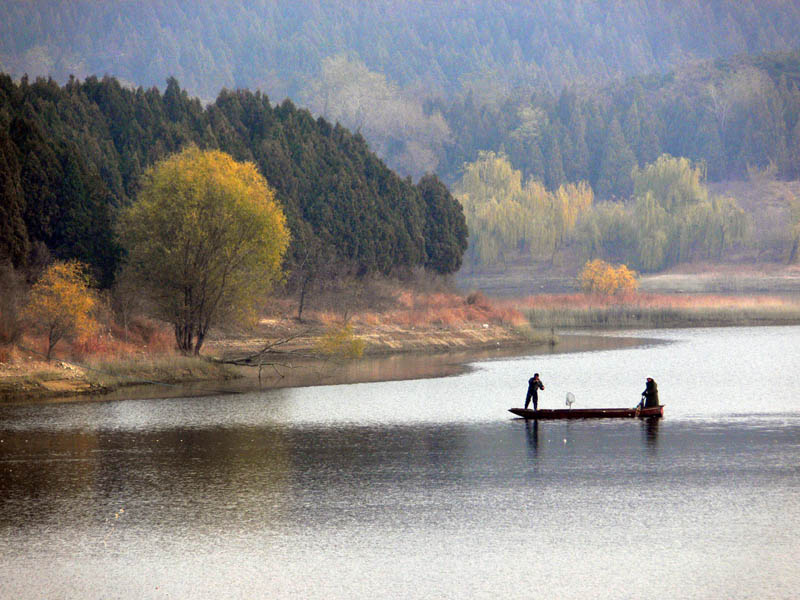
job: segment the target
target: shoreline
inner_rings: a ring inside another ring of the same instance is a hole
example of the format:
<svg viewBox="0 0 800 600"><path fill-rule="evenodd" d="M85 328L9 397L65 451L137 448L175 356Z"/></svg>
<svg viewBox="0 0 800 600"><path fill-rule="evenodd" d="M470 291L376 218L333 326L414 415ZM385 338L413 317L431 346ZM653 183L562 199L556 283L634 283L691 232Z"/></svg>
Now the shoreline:
<svg viewBox="0 0 800 600"><path fill-rule="evenodd" d="M465 320L444 318L442 313L423 306L417 319L376 317L365 312L352 318L352 336L362 344L363 358L349 358L339 349L327 354L322 343L331 332L331 318L299 322L286 316L262 320L248 335L220 334L207 340L202 357L187 357L170 353L155 354L144 351L108 359L56 359L49 363L35 357L39 353L20 344L14 361L0 364L0 403L122 399L127 397L195 395L209 393L237 393L261 389L447 376L463 372L468 363L487 358L586 351L649 342L636 335L637 331L707 327L749 327L800 325L800 303L794 295L789 301L764 296L724 298L709 295L690 298L680 295L637 294L631 298L544 294L483 308ZM261 366L234 366L227 363L265 351ZM614 331L634 332L624 337L615 337ZM512 317L524 313L527 323Z"/></svg>
<svg viewBox="0 0 800 600"><path fill-rule="evenodd" d="M134 363L140 367L138 375L102 374L99 370L62 360L52 361L47 371L0 377L0 404L32 404L89 401L99 401L241 393L270 389L445 377L465 373L472 362L496 358L558 354L637 346L642 344L665 341L635 337L617 337L601 331L594 333L571 333L560 336L558 343L532 342L512 328L493 326L492 332L465 342L464 332L454 328L449 336L440 330L432 343L423 348L419 342L419 331L410 336L417 343L407 344L394 340L395 349L389 350L383 346L372 347L362 358L342 359L286 353L263 365L260 376L258 367L221 365L208 358L167 357L163 362L149 359ZM231 342L227 341L227 352L231 353ZM298 343L296 349L309 348Z"/></svg>

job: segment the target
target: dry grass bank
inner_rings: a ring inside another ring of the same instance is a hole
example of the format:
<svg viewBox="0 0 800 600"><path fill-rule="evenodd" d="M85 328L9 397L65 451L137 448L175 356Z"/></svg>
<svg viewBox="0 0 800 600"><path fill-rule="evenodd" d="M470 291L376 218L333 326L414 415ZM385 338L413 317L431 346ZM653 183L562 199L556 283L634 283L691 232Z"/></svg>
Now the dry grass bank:
<svg viewBox="0 0 800 600"><path fill-rule="evenodd" d="M658 293L770 294L800 293L800 265L789 265L771 262L755 263L718 263L697 262L681 264L658 273L640 275L640 291ZM568 265L560 265L554 268L547 264L513 264L506 267L472 273L459 274L454 282L464 289L477 289L494 298L519 298L542 294L559 294L566 295L580 291L577 279L583 264L576 261Z"/></svg>
<svg viewBox="0 0 800 600"><path fill-rule="evenodd" d="M447 288L410 290L392 282L374 282L355 293L328 293L315 298L315 305L305 310L302 322L296 318L297 304L294 298L273 298L258 325L247 330L214 332L203 347L203 355L217 359L229 360L252 354L277 341L282 341L274 350L288 360L315 360L327 357L322 341L330 331L347 324L363 346L364 354L374 356L397 353L457 351L504 348L550 342L553 336L532 331L523 312L510 304L491 301L480 293L458 294ZM150 321L136 321L124 331L111 323L102 334L73 343L62 342L55 348L56 359L49 363L42 359L46 345L44 339L25 335L13 348L0 347L0 398L41 397L104 392L123 386L154 382L169 383L228 379L239 374L223 364L202 358L183 357L174 351L174 340L168 326Z"/></svg>
<svg viewBox="0 0 800 600"><path fill-rule="evenodd" d="M658 293L699 293L753 295L800 294L800 265L789 265L769 263L759 264L730 264L695 263L680 265L664 272L643 276L640 280L640 291Z"/></svg>
<svg viewBox="0 0 800 600"><path fill-rule="evenodd" d="M302 321L296 319L296 303L291 299L273 299L267 317L262 319L253 331L214 336L208 343L209 351L220 357L230 358L257 351L274 340L287 339L276 350L308 356L320 355L320 340L329 331L348 323L354 336L363 341L365 356L404 352L433 352L543 343L552 341L550 334L532 331L523 311L509 303L490 300L481 293L460 294L452 291L407 290L397 286L381 285L381 290L368 292L355 303L319 301L319 307L306 310Z"/></svg>
<svg viewBox="0 0 800 600"><path fill-rule="evenodd" d="M145 319L137 319L124 329L115 323L106 322L101 333L78 340L61 340L55 348L53 361L45 361L47 342L42 336L24 334L11 345L0 345L0 399L40 398L103 393L121 387L151 382L168 383L225 379L233 376L231 370L201 358L185 357L175 351L174 337L166 325Z"/></svg>
<svg viewBox="0 0 800 600"><path fill-rule="evenodd" d="M231 368L211 362L203 358L187 357L170 352L150 355L138 353L125 357L118 354L115 358L99 355L64 358L45 361L37 354L22 352L17 348L14 353L22 356L0 363L0 400L39 399L90 394L102 394L123 387L151 383L174 384L201 381L217 381L229 379L237 376Z"/></svg>
<svg viewBox="0 0 800 600"><path fill-rule="evenodd" d="M533 296L521 302L520 306L527 314L533 327L577 328L651 328L672 327L800 324L800 298L761 295L743 296L708 294L685 295L644 293L633 293L620 296L603 296L582 294Z"/></svg>

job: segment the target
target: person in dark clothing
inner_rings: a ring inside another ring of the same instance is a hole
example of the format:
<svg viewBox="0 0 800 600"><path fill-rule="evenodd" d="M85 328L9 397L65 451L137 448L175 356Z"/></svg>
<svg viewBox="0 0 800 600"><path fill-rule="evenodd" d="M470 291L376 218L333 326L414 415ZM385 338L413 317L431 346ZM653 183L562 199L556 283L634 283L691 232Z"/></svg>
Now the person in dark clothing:
<svg viewBox="0 0 800 600"><path fill-rule="evenodd" d="M535 373L533 377L529 379L529 384L526 396L524 408L527 409L530 402L533 401L533 409L537 411L538 401L538 390L543 390L545 389L543 384L539 378L539 374Z"/></svg>
<svg viewBox="0 0 800 600"><path fill-rule="evenodd" d="M655 381L649 377L646 380L646 385L645 389L642 393L642 399L640 406L647 408L655 407L659 406L659 401L657 385Z"/></svg>

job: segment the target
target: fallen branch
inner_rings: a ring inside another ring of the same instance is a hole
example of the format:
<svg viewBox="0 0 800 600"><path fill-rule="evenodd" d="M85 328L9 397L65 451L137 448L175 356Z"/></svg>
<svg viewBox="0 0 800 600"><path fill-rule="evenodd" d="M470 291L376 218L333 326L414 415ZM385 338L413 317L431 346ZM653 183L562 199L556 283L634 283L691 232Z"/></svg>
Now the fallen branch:
<svg viewBox="0 0 800 600"><path fill-rule="evenodd" d="M237 366L249 366L253 367L274 366L284 366L291 367L291 365L277 360L271 362L264 359L268 357L297 357L302 358L306 356L292 350L286 351L282 351L277 348L301 336L308 332L302 332L290 336L269 342L261 349L257 352L249 355L232 359L214 358L212 360L218 363Z"/></svg>
<svg viewBox="0 0 800 600"><path fill-rule="evenodd" d="M307 359L325 362L338 362L335 356L299 350L283 350L279 348L293 340L308 334L308 330L289 336L268 342L257 352L248 355L230 359L209 357L209 360L220 364L258 368L258 378L260 383L262 379L262 371L264 367L271 367L279 379L285 377L281 370L295 368L291 360Z"/></svg>

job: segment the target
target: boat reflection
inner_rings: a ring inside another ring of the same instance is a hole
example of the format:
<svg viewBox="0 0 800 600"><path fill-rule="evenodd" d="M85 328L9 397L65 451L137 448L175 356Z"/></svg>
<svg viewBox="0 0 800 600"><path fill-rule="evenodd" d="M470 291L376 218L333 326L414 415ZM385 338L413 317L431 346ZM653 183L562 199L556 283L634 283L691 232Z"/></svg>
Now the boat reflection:
<svg viewBox="0 0 800 600"><path fill-rule="evenodd" d="M539 425L538 420L525 420L527 440L531 456L535 458L538 454L539 448Z"/></svg>
<svg viewBox="0 0 800 600"><path fill-rule="evenodd" d="M649 417L642 419L641 418L643 439L645 446L651 453L655 454L658 449L658 440L659 428L661 419L658 417Z"/></svg>

